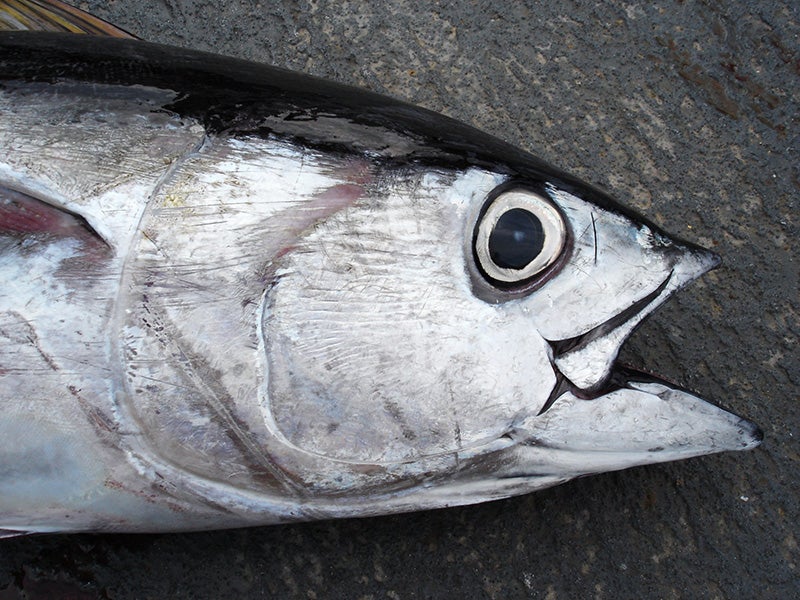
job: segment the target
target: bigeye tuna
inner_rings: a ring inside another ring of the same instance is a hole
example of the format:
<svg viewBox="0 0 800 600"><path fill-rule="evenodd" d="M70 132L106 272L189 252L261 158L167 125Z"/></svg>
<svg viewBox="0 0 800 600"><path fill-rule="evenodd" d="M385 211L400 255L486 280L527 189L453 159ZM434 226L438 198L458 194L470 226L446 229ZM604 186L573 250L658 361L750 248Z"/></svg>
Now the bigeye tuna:
<svg viewBox="0 0 800 600"><path fill-rule="evenodd" d="M620 346L638 324L668 297L719 262L712 253L674 238L590 186L503 142L451 119L372 93L252 63L132 40L26 32L0 34L0 526L7 534L58 531L162 531L218 528L398 512L473 503L529 492L583 475L758 445L762 435L754 425L662 380L614 365Z"/></svg>

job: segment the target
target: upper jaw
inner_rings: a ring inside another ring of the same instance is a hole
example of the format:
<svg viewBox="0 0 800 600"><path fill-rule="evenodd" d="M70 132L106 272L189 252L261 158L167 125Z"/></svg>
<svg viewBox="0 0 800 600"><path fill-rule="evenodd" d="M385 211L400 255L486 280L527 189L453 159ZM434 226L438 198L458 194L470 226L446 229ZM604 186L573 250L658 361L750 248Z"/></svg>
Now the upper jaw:
<svg viewBox="0 0 800 600"><path fill-rule="evenodd" d="M683 253L661 283L632 303L626 308L606 321L579 336L564 340L551 341L554 367L576 388L586 394L592 394L602 387L611 375L612 367L622 345L643 320L670 297L674 293L705 273L717 267L721 261L715 253L693 247Z"/></svg>

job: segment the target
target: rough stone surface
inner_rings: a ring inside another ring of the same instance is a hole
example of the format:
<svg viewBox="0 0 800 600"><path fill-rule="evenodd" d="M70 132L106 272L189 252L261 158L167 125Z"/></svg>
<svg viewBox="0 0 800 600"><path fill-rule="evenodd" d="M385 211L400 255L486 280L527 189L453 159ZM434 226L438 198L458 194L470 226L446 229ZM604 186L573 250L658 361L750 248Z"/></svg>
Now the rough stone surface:
<svg viewBox="0 0 800 600"><path fill-rule="evenodd" d="M136 2L90 0L81 6L148 40L209 50L288 67L397 96L472 123L611 191L673 233L712 248L724 257L725 265L679 295L641 328L623 352L626 362L650 368L759 423L765 431L764 446L748 454L728 454L592 477L528 496L478 506L383 518L183 535L55 536L2 541L0 545L0 600L23 598L509 598L788 598L798 596L800 465L799 393L798 200L800 196L800 5L789 0L581 3L398 0L391 3L242 0L140 0Z"/></svg>

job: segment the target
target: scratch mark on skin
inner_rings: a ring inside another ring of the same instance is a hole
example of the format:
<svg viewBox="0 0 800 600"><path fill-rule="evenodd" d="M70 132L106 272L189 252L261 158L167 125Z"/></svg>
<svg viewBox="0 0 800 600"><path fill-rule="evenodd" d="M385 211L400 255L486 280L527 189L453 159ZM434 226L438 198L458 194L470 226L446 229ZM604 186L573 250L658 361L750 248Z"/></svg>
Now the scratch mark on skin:
<svg viewBox="0 0 800 600"><path fill-rule="evenodd" d="M109 434L113 434L118 428L116 424L101 411L81 396L79 389L73 385L65 385L66 389L77 401L88 420L103 439L109 440ZM42 347L38 336L32 324L20 314L15 311L10 311L9 314L17 318L17 323L26 329L24 337L35 350L50 369L54 372L63 374L64 372L53 357L48 354ZM3 335L8 336L5 331L0 330Z"/></svg>
<svg viewBox="0 0 800 600"><path fill-rule="evenodd" d="M394 401L387 399L385 399L383 403L384 408L393 418L399 426L404 437L409 440L415 440L417 436L413 428L409 425L408 421L399 405Z"/></svg>
<svg viewBox="0 0 800 600"><path fill-rule="evenodd" d="M74 398L76 399L89 420L102 437L109 439L109 434L114 434L118 429L118 425L109 418L101 411L92 405L80 394L80 390L75 385L68 385L67 389Z"/></svg>
<svg viewBox="0 0 800 600"><path fill-rule="evenodd" d="M149 493L143 490L139 490L134 488L114 479L107 478L104 483L106 488L123 491L134 495L142 499L150 504L155 504L162 502L170 509L176 513L185 512L187 508L173 500L163 500L153 493ZM160 487L158 491L163 491Z"/></svg>
<svg viewBox="0 0 800 600"><path fill-rule="evenodd" d="M52 357L42 349L38 336L32 324L22 315L15 311L10 311L6 314L12 315L18 319L19 324L24 326L27 330L25 337L30 344L34 348L44 361L54 372L58 372L60 368Z"/></svg>
<svg viewBox="0 0 800 600"><path fill-rule="evenodd" d="M456 469L460 469L460 453L463 449L463 444L461 428L457 412L455 409L455 395L451 384L447 384L451 402L450 406L451 406L454 423L454 428L453 432L456 451L453 453Z"/></svg>
<svg viewBox="0 0 800 600"><path fill-rule="evenodd" d="M168 380L154 377L147 376L141 373L136 375L138 376L136 377L157 383L159 383L181 389L183 389L189 392L194 391L194 388L176 383Z"/></svg>

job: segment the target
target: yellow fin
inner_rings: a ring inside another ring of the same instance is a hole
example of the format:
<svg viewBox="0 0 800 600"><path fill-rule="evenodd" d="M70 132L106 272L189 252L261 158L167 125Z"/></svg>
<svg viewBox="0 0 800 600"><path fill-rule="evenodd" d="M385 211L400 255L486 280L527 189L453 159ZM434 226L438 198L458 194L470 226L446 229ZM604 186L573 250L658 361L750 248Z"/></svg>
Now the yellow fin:
<svg viewBox="0 0 800 600"><path fill-rule="evenodd" d="M58 0L0 0L0 31L46 31L67 32L135 39L135 36L88 13Z"/></svg>

